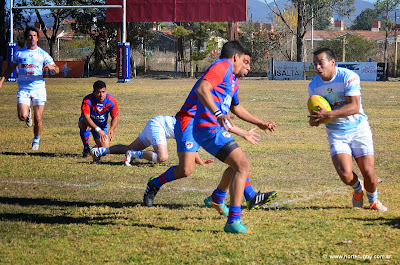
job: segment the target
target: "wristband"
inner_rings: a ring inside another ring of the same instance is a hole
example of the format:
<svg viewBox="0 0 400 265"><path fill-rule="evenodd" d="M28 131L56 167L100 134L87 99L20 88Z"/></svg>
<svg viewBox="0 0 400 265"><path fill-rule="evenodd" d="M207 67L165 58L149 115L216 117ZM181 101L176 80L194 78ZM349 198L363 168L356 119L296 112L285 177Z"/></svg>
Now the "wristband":
<svg viewBox="0 0 400 265"><path fill-rule="evenodd" d="M218 110L214 112L214 114L217 118L223 114L221 112L218 108Z"/></svg>
<svg viewBox="0 0 400 265"><path fill-rule="evenodd" d="M97 132L98 132L102 129L100 127L96 127L95 130Z"/></svg>

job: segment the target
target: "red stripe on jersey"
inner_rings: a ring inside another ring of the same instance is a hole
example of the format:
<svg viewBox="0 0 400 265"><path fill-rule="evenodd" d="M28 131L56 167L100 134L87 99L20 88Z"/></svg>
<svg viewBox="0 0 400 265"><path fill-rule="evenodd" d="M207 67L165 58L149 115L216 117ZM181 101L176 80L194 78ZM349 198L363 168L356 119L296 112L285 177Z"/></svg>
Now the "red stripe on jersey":
<svg viewBox="0 0 400 265"><path fill-rule="evenodd" d="M184 105L185 107L192 108L195 110L197 109L197 106L187 102L185 102Z"/></svg>
<svg viewBox="0 0 400 265"><path fill-rule="evenodd" d="M218 86L223 80L230 66L230 62L228 61L222 61L213 65L207 72L203 77L203 79L208 81L214 88Z"/></svg>
<svg viewBox="0 0 400 265"><path fill-rule="evenodd" d="M214 101L219 102L221 102L221 98L218 97L213 95L212 97Z"/></svg>
<svg viewBox="0 0 400 265"><path fill-rule="evenodd" d="M208 117L214 117L214 115L208 112L203 113L199 114L200 119L201 118Z"/></svg>
<svg viewBox="0 0 400 265"><path fill-rule="evenodd" d="M219 87L215 87L214 90L221 93L224 93L224 89Z"/></svg>
<svg viewBox="0 0 400 265"><path fill-rule="evenodd" d="M205 123L201 123L197 124L196 128L211 127L220 125L218 123L214 122L203 122Z"/></svg>

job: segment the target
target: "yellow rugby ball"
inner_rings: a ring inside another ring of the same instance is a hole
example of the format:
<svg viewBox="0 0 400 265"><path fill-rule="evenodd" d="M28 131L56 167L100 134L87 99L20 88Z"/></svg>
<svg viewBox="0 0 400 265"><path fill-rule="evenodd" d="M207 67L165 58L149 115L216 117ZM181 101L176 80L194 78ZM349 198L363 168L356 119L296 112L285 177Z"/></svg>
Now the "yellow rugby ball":
<svg viewBox="0 0 400 265"><path fill-rule="evenodd" d="M324 108L328 111L330 111L332 110L330 105L328 101L323 97L319 95L312 95L308 100L308 109L310 113L313 111L320 111L320 106ZM324 123L328 123L332 120L328 119L323 122Z"/></svg>

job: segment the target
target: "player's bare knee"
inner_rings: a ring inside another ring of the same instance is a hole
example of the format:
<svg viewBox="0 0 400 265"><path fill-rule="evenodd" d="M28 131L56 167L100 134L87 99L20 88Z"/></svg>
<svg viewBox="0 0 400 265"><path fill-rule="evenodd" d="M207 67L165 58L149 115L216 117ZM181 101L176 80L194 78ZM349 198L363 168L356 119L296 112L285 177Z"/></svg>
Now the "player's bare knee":
<svg viewBox="0 0 400 265"><path fill-rule="evenodd" d="M158 153L157 158L157 162L160 163L166 162L168 159L168 155L159 155Z"/></svg>

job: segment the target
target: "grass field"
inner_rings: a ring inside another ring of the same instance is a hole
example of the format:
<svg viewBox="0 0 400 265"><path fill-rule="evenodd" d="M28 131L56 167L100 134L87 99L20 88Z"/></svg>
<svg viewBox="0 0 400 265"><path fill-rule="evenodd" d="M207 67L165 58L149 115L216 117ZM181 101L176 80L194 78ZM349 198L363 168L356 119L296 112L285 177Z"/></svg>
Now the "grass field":
<svg viewBox="0 0 400 265"><path fill-rule="evenodd" d="M238 137L237 141L251 161L251 176L253 187L260 191L277 190L279 194L275 201L266 208L255 211L243 210L242 220L255 234L251 236L227 234L222 231L226 219L219 216L216 211L203 207L203 199L209 196L218 183L225 166L219 161L210 168L197 166L192 177L165 185L158 194L153 208L142 208L141 204L148 177L160 174L177 162L175 142L169 140L170 158L166 164L154 165L141 161L131 168L123 166L124 155L111 155L103 158L103 164L91 164L91 158L81 158L82 146L77 126L82 98L91 92L94 79L51 79L47 81L48 102L44 114L44 129L41 137L40 152L29 151L33 131L17 119L16 112L16 83L6 83L0 91L0 98L3 103L0 107L0 264L206 264L354 264L359 263L400 264L400 179L400 85L395 82L362 82L363 104L369 117L374 136L376 159L376 172L381 181L379 185L380 199L390 209L386 213L351 209L351 189L340 181L331 162L324 128L311 128L308 124L306 104L308 81L271 81L260 79L245 79L241 81L240 98L241 104L258 117L277 123L276 133L262 135L260 144L254 147ZM181 106L195 81L194 79L151 79L143 78L124 84L116 83L116 79L105 79L109 93L116 97L120 110L119 123L113 143L128 144L138 136L148 119L156 115L174 115ZM246 129L252 126L240 121L234 121ZM199 150L202 157L211 158L204 150Z"/></svg>

